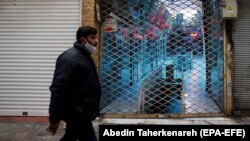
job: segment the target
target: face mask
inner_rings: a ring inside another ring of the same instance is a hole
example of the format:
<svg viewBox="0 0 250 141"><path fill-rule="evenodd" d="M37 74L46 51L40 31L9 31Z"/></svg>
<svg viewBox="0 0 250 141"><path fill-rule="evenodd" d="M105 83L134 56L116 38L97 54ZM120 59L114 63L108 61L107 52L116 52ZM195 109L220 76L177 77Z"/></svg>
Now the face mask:
<svg viewBox="0 0 250 141"><path fill-rule="evenodd" d="M85 45L84 43L85 48L89 51L90 54L92 54L96 51L96 47L90 44L86 41Z"/></svg>

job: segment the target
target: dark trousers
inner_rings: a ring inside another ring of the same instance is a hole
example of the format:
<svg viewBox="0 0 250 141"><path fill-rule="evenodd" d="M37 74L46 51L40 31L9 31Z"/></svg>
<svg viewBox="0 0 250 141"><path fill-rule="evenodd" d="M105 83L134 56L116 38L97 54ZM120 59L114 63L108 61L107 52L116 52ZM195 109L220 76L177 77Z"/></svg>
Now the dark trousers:
<svg viewBox="0 0 250 141"><path fill-rule="evenodd" d="M97 140L93 126L92 122L91 120L81 119L82 120L77 119L74 119L65 121L66 123L66 130L64 135L61 139L60 141L93 141L97 141Z"/></svg>

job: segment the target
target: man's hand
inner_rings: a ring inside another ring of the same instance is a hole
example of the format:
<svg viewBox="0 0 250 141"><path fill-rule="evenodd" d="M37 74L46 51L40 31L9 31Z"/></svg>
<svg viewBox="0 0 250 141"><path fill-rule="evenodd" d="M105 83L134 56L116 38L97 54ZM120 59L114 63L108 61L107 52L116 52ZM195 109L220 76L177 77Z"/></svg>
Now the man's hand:
<svg viewBox="0 0 250 141"><path fill-rule="evenodd" d="M46 130L48 132L52 134L52 135L56 135L55 134L57 131L59 127L60 123L60 120L59 122L51 123L50 124Z"/></svg>

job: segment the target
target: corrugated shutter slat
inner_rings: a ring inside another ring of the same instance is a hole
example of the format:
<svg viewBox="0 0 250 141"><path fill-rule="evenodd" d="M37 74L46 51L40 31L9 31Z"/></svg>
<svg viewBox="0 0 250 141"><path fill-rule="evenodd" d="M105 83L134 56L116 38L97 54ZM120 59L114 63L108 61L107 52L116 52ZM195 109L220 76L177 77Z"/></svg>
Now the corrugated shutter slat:
<svg viewBox="0 0 250 141"><path fill-rule="evenodd" d="M22 112L28 112L28 115L35 116L44 116L48 115L48 108L50 96L49 87L52 80L55 62L58 55L63 51L72 46L72 45L75 40L75 33L80 24L80 12L81 0L20 0L16 1L14 6L14 1L4 0L0 0L0 115L22 115Z"/></svg>
<svg viewBox="0 0 250 141"><path fill-rule="evenodd" d="M250 5L250 1L240 1L238 7L239 5L239 16L237 20L235 21L234 40L235 44L234 49L234 97L234 104L235 108L239 113L242 111L248 111L250 112L250 64L250 35L249 37L250 29L250 8L249 10Z"/></svg>

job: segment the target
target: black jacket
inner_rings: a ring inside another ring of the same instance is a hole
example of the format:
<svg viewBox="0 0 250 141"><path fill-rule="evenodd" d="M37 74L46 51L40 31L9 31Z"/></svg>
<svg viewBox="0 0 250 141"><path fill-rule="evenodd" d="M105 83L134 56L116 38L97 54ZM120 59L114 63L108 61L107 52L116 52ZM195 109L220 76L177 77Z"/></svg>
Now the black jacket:
<svg viewBox="0 0 250 141"><path fill-rule="evenodd" d="M74 47L69 49L64 52L57 58L55 71L54 74L53 81L50 87L51 95L49 110L49 119L51 123L63 120L78 118L94 120L99 114L99 106L101 94L101 89L95 65L93 61L89 52L83 47L79 44L75 42Z"/></svg>

